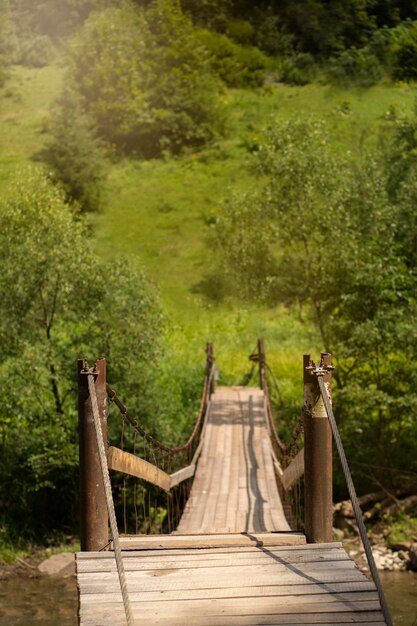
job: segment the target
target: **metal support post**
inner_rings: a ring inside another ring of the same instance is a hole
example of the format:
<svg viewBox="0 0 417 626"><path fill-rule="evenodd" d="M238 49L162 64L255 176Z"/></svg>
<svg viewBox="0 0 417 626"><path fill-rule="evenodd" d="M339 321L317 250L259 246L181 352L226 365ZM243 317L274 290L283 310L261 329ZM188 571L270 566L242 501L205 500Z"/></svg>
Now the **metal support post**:
<svg viewBox="0 0 417 626"><path fill-rule="evenodd" d="M80 476L80 517L81 551L95 551L102 550L108 543L109 538L107 505L98 448L91 400L89 396L87 374L89 370L87 360L82 359L77 362L78 378L78 405L79 427L79 454ZM96 390L100 419L105 444L107 448L106 378L106 359L98 359L94 369Z"/></svg>
<svg viewBox="0 0 417 626"><path fill-rule="evenodd" d="M265 347L263 337L258 340L258 345L259 367L259 384L262 391L265 387L266 371L266 360Z"/></svg>
<svg viewBox="0 0 417 626"><path fill-rule="evenodd" d="M332 479L332 433L316 378L310 371L316 367L308 355L304 355L304 404L303 408L304 420L305 501L305 532L308 543L333 542ZM330 354L322 353L320 367L324 368L323 380L331 399L331 375L332 359Z"/></svg>

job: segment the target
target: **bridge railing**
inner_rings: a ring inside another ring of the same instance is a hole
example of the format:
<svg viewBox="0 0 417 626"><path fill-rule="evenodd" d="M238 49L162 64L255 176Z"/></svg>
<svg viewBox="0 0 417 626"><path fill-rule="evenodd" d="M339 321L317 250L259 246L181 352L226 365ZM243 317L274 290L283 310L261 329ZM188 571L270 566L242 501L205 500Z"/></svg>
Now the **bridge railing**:
<svg viewBox="0 0 417 626"><path fill-rule="evenodd" d="M250 359L259 363L260 386L264 391L267 417L273 449L275 470L279 488L285 499L300 479L304 476L304 529L308 543L328 543L333 541L332 462L332 441L334 440L344 475L359 531L371 574L377 589L386 625L392 626L392 622L376 566L353 481L332 407L332 355L322 352L320 363L315 363L309 355L304 355L303 364L304 399L301 422L297 425L289 446L284 443L278 433L273 414L267 379L267 366L264 344L262 338L258 342L258 354L251 355ZM299 439L303 430L304 447L300 449L295 456L290 454L295 441Z"/></svg>
<svg viewBox="0 0 417 626"><path fill-rule="evenodd" d="M168 446L148 433L120 399L116 392L106 381L106 359L99 359L92 369L85 360L78 361L78 406L79 418L81 550L92 551L103 549L109 543L107 503L105 495L103 472L100 462L93 413L92 397L87 382L88 378L94 377L93 394L96 398L106 456L107 469L117 473L112 478L113 492L117 492L117 500L122 502L124 532L127 533L132 525L135 534L170 532L175 529L188 498L197 463L202 447L202 439L211 395L214 389L214 358L212 344L207 344L205 373L200 408L191 434L186 442L176 447ZM120 447L107 445L108 400L118 409L121 421ZM131 436L125 436L128 428ZM128 507L134 511L129 515Z"/></svg>

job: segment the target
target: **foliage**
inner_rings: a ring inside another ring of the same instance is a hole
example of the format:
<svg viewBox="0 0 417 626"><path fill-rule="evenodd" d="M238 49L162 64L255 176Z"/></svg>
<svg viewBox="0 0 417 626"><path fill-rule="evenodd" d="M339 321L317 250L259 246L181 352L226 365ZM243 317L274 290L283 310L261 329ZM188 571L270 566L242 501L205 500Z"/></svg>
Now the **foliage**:
<svg viewBox="0 0 417 626"><path fill-rule="evenodd" d="M377 58L367 48L357 49L352 49L341 52L338 56L331 59L327 73L327 76L331 83L345 87L351 86L368 87L379 82L383 75L381 66Z"/></svg>
<svg viewBox="0 0 417 626"><path fill-rule="evenodd" d="M379 469L379 480L384 474L382 467L389 453L398 455L401 448L406 449L409 441L415 440L415 425L412 418L417 401L415 390L417 370L409 366L417 337L414 329L416 312L414 299L415 277L405 263L398 241L402 228L396 220L397 207L390 202L386 188L386 181L376 161L369 154L359 168L331 148L326 130L320 122L305 120L280 124L268 129L268 138L261 144L258 154L259 171L267 180L258 196L232 202L220 219L216 232L223 264L231 276L230 289L250 299L269 298L271 302L308 303L311 308L324 348L336 356L338 392L336 398L339 417L346 426L349 445L361 434L361 446L365 458L371 447ZM412 457L403 453L404 464L412 463ZM410 455L416 452L411 445Z"/></svg>
<svg viewBox="0 0 417 626"><path fill-rule="evenodd" d="M70 80L81 96L84 107L96 126L99 133L107 142L116 144L120 149L150 156L168 150L176 152L184 145L199 145L212 138L221 127L221 116L218 104L218 85L209 70L207 56L189 19L183 15L176 0L158 0L145 12L139 12L129 4L120 9L111 8L91 15L72 45Z"/></svg>
<svg viewBox="0 0 417 626"><path fill-rule="evenodd" d="M40 155L51 170L52 179L62 185L65 191L67 201L71 203L76 202L83 211L92 211L98 209L100 198L100 187L104 174L104 159L102 153L102 148L94 133L89 120L83 111L75 94L66 88L57 103L57 109L48 126L49 142Z"/></svg>
<svg viewBox="0 0 417 626"><path fill-rule="evenodd" d="M80 27L92 10L104 8L114 3L114 0L62 0L58 3L54 0L10 0L13 15L19 37L22 43L30 37L45 36L56 41L71 34Z"/></svg>
<svg viewBox="0 0 417 626"><path fill-rule="evenodd" d="M197 25L224 32L227 28L234 1L232 0L201 0L197 2L194 0L181 0L181 6L184 12L191 14L194 21Z"/></svg>
<svg viewBox="0 0 417 626"><path fill-rule="evenodd" d="M7 76L7 69L8 67L14 59L17 45L12 20L9 0L0 0L0 87L4 83Z"/></svg>
<svg viewBox="0 0 417 626"><path fill-rule="evenodd" d="M108 354L110 364L114 369L113 381L117 383L121 376L135 388L134 403L146 386L146 362L155 359L158 353L157 339L161 328L161 317L151 289L143 276L129 263L106 266L95 256L83 224L75 219L62 194L45 179L33 174L23 183L19 183L15 196L3 206L0 213L2 274L0 280L2 291L0 333L1 424L3 451L0 468L2 489L0 495L2 515L1 523L22 534L43 533L48 529L63 529L76 521L77 465L77 429L73 394L75 362L83 353L93 355ZM10 491L20 495L12 502L8 501ZM30 523L31 518L37 520L36 526ZM117 335L112 332L115 327L120 330ZM124 356L129 346L129 357Z"/></svg>
<svg viewBox="0 0 417 626"><path fill-rule="evenodd" d="M394 78L401 80L417 80L417 22L414 22L403 29L402 27L399 32L394 50L393 69Z"/></svg>
<svg viewBox="0 0 417 626"><path fill-rule="evenodd" d="M208 50L210 57L210 64L212 69L224 82L228 87L257 87L263 85L268 59L257 48L239 45L235 43L225 35L202 29L199 34L199 38L201 42Z"/></svg>
<svg viewBox="0 0 417 626"><path fill-rule="evenodd" d="M304 85L312 81L316 74L316 68L314 59L312 55L308 53L298 53L290 57L285 58L282 62L280 68L279 77L282 82L294 85Z"/></svg>
<svg viewBox="0 0 417 626"><path fill-rule="evenodd" d="M18 59L19 63L28 67L45 67L51 63L55 55L53 46L50 38L46 35L34 35L26 38L20 43Z"/></svg>

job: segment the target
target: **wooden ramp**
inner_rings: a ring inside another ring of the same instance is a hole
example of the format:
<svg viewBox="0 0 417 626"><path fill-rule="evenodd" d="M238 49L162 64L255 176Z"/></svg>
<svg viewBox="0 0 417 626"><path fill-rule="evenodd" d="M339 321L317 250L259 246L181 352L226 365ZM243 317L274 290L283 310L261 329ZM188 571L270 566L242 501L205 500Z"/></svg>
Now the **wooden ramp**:
<svg viewBox="0 0 417 626"><path fill-rule="evenodd" d="M223 535L217 548L216 536L199 536L189 548L189 537L175 537L177 548L170 547L174 538L167 542L161 537L158 541L159 548L148 549L145 537L141 549L137 548L141 538L131 539L132 550L125 550L123 555L129 593L135 620L138 625L171 626L238 626L302 624L332 624L359 623L363 626L382 626L384 622L374 584L365 577L348 557L341 544L282 545L283 541L299 543L303 539L296 535L287 535L260 534L249 536L241 535L240 545L238 535L230 535L229 548ZM126 623L113 552L96 553L81 553L77 555L77 577L80 594L80 625L85 626L118 626Z"/></svg>
<svg viewBox="0 0 417 626"><path fill-rule="evenodd" d="M203 438L203 446L190 497L176 533L164 536L134 536L121 538L129 595L135 620L138 625L167 626L202 626L309 625L337 625L351 623L373 626L385 625L374 584L360 572L339 543L306 545L304 534L290 531L275 482L271 445L265 416L263 395L260 390L249 388L219 388L213 396ZM78 553L76 558L79 599L79 623L83 626L118 626L126 623L114 556L111 551Z"/></svg>
<svg viewBox="0 0 417 626"><path fill-rule="evenodd" d="M290 527L285 517L274 474L271 445L265 417L263 392L259 388L235 387L231 388L219 387L213 396L204 439L204 443L190 497L178 527L178 533L227 533L281 531L289 531Z"/></svg>

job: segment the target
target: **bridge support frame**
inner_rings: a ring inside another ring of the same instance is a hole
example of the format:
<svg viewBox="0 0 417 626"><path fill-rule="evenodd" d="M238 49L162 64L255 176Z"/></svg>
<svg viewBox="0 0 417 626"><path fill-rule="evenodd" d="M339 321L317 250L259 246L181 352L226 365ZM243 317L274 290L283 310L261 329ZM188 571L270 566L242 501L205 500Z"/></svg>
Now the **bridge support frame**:
<svg viewBox="0 0 417 626"><path fill-rule="evenodd" d="M89 371L87 360L81 359L77 362L78 380L79 449L80 483L80 527L81 551L100 551L108 544L109 538L107 505L100 461L91 400L89 395L87 375ZM107 449L106 359L102 358L96 362L94 370L98 407L105 446Z"/></svg>
<svg viewBox="0 0 417 626"><path fill-rule="evenodd" d="M333 541L333 505L332 498L333 494L332 485L333 480L332 471L332 435L330 425L318 385L316 376L312 374L310 368L315 365L309 355L304 355L304 404L303 408L304 420L304 454L305 470L304 474L305 488L304 517L306 538L308 543L327 543ZM320 366L325 368L332 365L332 356L327 353L322 353ZM331 374L329 370L324 375L324 381L331 399Z"/></svg>

